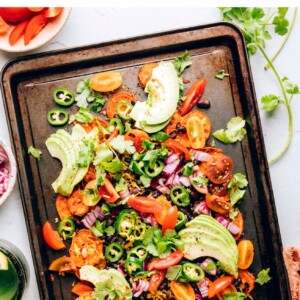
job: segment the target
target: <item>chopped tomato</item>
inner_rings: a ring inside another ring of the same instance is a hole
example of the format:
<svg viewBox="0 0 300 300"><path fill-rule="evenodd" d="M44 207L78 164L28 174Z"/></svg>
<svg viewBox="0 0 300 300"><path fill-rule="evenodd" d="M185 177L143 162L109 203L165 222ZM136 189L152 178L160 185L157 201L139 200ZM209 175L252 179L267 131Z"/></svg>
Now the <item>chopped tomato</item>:
<svg viewBox="0 0 300 300"><path fill-rule="evenodd" d="M110 71L106 72L104 72L96 74L91 78L90 83L90 87L94 90L100 92L111 92L115 90L121 86L122 84L122 77L120 72ZM108 116L113 119L113 116Z"/></svg>
<svg viewBox="0 0 300 300"><path fill-rule="evenodd" d="M252 263L253 262L254 254L254 247L251 241L247 240L243 240L238 243L238 251L239 255L238 264L239 269L248 269Z"/></svg>
<svg viewBox="0 0 300 300"><path fill-rule="evenodd" d="M182 251L178 249L165 258L159 259L155 259L150 262L148 266L148 270L150 271L155 270L163 270L176 265L181 261L183 257L183 253Z"/></svg>
<svg viewBox="0 0 300 300"><path fill-rule="evenodd" d="M227 288L233 282L234 278L231 276L223 276L213 281L210 285L208 291L208 298L212 298Z"/></svg>
<svg viewBox="0 0 300 300"><path fill-rule="evenodd" d="M65 246L57 231L54 231L48 220L44 225L42 230L44 239L47 245L51 248L55 250L60 250L65 248Z"/></svg>
<svg viewBox="0 0 300 300"><path fill-rule="evenodd" d="M129 205L136 210L140 212L151 213L155 213L160 211L164 209L164 207L154 199L149 197L137 196L139 197L133 197L128 200Z"/></svg>
<svg viewBox="0 0 300 300"><path fill-rule="evenodd" d="M48 8L47 8L44 14L46 18L53 18L57 16L62 12L63 8L64 7L50 7Z"/></svg>
<svg viewBox="0 0 300 300"><path fill-rule="evenodd" d="M171 149L176 153L180 152L184 153L186 161L191 159L191 154L188 149L178 142L170 138L169 138L165 141L165 145L169 148Z"/></svg>
<svg viewBox="0 0 300 300"><path fill-rule="evenodd" d="M163 223L162 230L162 234L164 234L165 233L167 229L171 229L171 230L175 228L177 220L178 210L177 206L173 206L168 210Z"/></svg>
<svg viewBox="0 0 300 300"><path fill-rule="evenodd" d="M143 146L143 140L147 140L150 141L150 139L149 135L145 132L141 130L137 129L131 129L133 130L129 130L125 135L124 139L133 141L134 145L134 146L139 153L142 153L146 151L142 146Z"/></svg>
<svg viewBox="0 0 300 300"><path fill-rule="evenodd" d="M170 286L171 290L174 295L176 300L192 300L196 299L194 290L190 284L188 283L180 283L174 280L170 283Z"/></svg>
<svg viewBox="0 0 300 300"><path fill-rule="evenodd" d="M24 21L15 26L15 27L11 32L9 36L9 44L12 46L16 44L16 43L21 37L24 33L27 25L28 23L27 19L26 21Z"/></svg>
<svg viewBox="0 0 300 300"><path fill-rule="evenodd" d="M168 201L166 197L163 195L162 195L157 198L156 199L157 202L163 205L164 209L156 213L154 213L154 216L157 221L160 225L163 225L164 220L168 211L172 206L170 201Z"/></svg>
<svg viewBox="0 0 300 300"><path fill-rule="evenodd" d="M216 184L220 184L225 182L232 177L232 173L233 165L232 161L229 157L225 155L220 153L215 153L217 154L212 155L207 162L206 174L210 181L211 181Z"/></svg>
<svg viewBox="0 0 300 300"><path fill-rule="evenodd" d="M6 22L16 24L24 21L30 19L30 17L34 14L28 8L24 7L1 7L0 10L0 15Z"/></svg>
<svg viewBox="0 0 300 300"><path fill-rule="evenodd" d="M206 142L206 140L204 132L204 127L200 119L195 116L192 116L187 120L186 127L188 137L190 144L191 147L195 149L199 149L204 147Z"/></svg>
<svg viewBox="0 0 300 300"><path fill-rule="evenodd" d="M119 194L117 193L114 187L111 183L108 178L105 177L105 183L104 185L100 187L99 191L102 196L102 197L106 202L111 203L115 202L116 201L120 198Z"/></svg>
<svg viewBox="0 0 300 300"><path fill-rule="evenodd" d="M149 287L148 290L149 290L151 294L155 294L160 285L164 279L166 274L166 270L162 270L158 271L154 274L151 275L149 283Z"/></svg>
<svg viewBox="0 0 300 300"><path fill-rule="evenodd" d="M138 77L140 84L142 88L145 88L148 82L152 76L152 70L158 66L158 63L146 63L148 64L144 64L140 69L138 73Z"/></svg>
<svg viewBox="0 0 300 300"><path fill-rule="evenodd" d="M25 29L24 37L24 41L25 45L27 45L32 41L30 40L34 39L47 24L48 23L48 19L42 14L39 14L30 19Z"/></svg>
<svg viewBox="0 0 300 300"><path fill-rule="evenodd" d="M76 294L77 296L81 296L83 293L95 291L93 290L95 289L91 286L87 284L81 283L83 282L79 282L75 284L72 289L72 293Z"/></svg>
<svg viewBox="0 0 300 300"><path fill-rule="evenodd" d="M182 104L180 111L181 116L183 116L191 110L197 103L201 98L204 92L206 85L206 80L204 79L199 79L193 84L187 93L185 99Z"/></svg>
<svg viewBox="0 0 300 300"><path fill-rule="evenodd" d="M234 239L237 240L241 237L244 231L244 220L241 212L239 210L238 213L236 217L235 218L234 223L240 230L238 234L234 236Z"/></svg>
<svg viewBox="0 0 300 300"><path fill-rule="evenodd" d="M1 16L0 17L0 34L2 34L6 33L9 29L9 25L5 22Z"/></svg>
<svg viewBox="0 0 300 300"><path fill-rule="evenodd" d="M206 195L206 203L209 208L214 211L221 214L225 214L229 212L231 210L232 206L230 202L229 201L229 197L220 197L216 195L212 195L208 193Z"/></svg>
<svg viewBox="0 0 300 300"><path fill-rule="evenodd" d="M255 280L256 280L254 275L248 271L246 270L239 270L238 273L238 278L240 278L242 282L240 286L238 287L247 295L249 295L252 290L254 289L255 285Z"/></svg>

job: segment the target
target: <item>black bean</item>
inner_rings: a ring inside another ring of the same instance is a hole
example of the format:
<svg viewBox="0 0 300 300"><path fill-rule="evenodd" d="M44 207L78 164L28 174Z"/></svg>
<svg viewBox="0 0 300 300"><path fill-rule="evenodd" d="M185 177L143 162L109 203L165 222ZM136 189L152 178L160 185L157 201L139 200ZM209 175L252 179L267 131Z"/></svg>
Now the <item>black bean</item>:
<svg viewBox="0 0 300 300"><path fill-rule="evenodd" d="M180 122L176 124L176 128L177 130L181 127L181 123Z"/></svg>
<svg viewBox="0 0 300 300"><path fill-rule="evenodd" d="M197 103L197 107L200 108L210 108L210 104L211 105L209 100L201 100Z"/></svg>
<svg viewBox="0 0 300 300"><path fill-rule="evenodd" d="M135 105L137 101L135 100L131 100L131 104L134 105Z"/></svg>
<svg viewBox="0 0 300 300"><path fill-rule="evenodd" d="M233 284L235 287L239 287L242 282L240 278L239 278L235 280L234 280Z"/></svg>
<svg viewBox="0 0 300 300"><path fill-rule="evenodd" d="M178 130L178 132L185 134L186 132L186 128L183 126L181 126Z"/></svg>
<svg viewBox="0 0 300 300"><path fill-rule="evenodd" d="M158 197L160 193L158 191L154 191L152 194L153 197L156 198Z"/></svg>
<svg viewBox="0 0 300 300"><path fill-rule="evenodd" d="M174 131L170 134L170 138L175 139L177 137L177 133L178 132Z"/></svg>
<svg viewBox="0 0 300 300"><path fill-rule="evenodd" d="M194 200L197 200L199 198L199 194L195 191L193 189L190 193L190 197Z"/></svg>

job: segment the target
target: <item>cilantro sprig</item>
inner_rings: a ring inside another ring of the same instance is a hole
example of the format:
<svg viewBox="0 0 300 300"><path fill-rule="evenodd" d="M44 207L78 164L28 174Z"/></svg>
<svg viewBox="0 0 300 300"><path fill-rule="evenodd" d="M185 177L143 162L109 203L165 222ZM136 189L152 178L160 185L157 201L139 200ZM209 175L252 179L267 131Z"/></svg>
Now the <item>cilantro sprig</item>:
<svg viewBox="0 0 300 300"><path fill-rule="evenodd" d="M259 272L255 281L256 282L260 284L261 285L263 285L271 280L271 277L269 275L270 268L266 269L264 269Z"/></svg>

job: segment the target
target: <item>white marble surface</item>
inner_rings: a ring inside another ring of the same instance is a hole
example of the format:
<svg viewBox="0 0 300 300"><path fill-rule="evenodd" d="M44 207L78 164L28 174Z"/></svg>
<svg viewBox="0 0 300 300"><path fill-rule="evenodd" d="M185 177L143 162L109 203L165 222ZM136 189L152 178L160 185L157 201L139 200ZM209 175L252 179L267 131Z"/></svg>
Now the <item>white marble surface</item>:
<svg viewBox="0 0 300 300"><path fill-rule="evenodd" d="M121 8L73 8L69 19L65 26L58 36L47 45L39 49L33 53L100 42L149 33L219 21L221 16L216 8ZM271 174L282 238L284 245L293 244L300 247L300 221L299 190L300 180L297 172L300 165L299 151L300 147L300 96L294 98L292 105L294 120L293 140L291 147L282 159L270 167ZM39 299L25 222L18 187L16 185L14 191L5 204L0 207L0 237L9 240L18 246L26 256L30 265L30 274L31 278L29 288L23 299ZM287 133L287 115L283 105L271 117L263 111L260 112L268 156L272 157L284 144ZM292 80L300 84L299 74L300 66L300 45L299 41L300 25L300 16L298 16L293 31L287 44L275 63L281 76L287 76ZM271 93L279 94L278 86L271 71L266 72L262 69L265 62L261 55L257 54L251 59L251 63L258 100L264 95ZM0 102L0 136L9 143L9 138L3 105L1 97ZM0 67L2 68L7 61L16 55L1 52L0 57ZM280 42L279 38L275 38L268 43L267 52L271 53Z"/></svg>

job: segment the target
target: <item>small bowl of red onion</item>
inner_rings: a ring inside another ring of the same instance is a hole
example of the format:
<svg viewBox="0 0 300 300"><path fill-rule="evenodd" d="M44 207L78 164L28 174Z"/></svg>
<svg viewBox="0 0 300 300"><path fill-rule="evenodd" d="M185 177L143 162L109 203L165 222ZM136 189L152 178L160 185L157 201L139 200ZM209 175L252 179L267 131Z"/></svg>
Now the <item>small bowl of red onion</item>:
<svg viewBox="0 0 300 300"><path fill-rule="evenodd" d="M0 137L0 205L2 205L11 193L15 184L16 180L16 172L17 174L16 166L16 162L13 154L12 151L2 139Z"/></svg>

